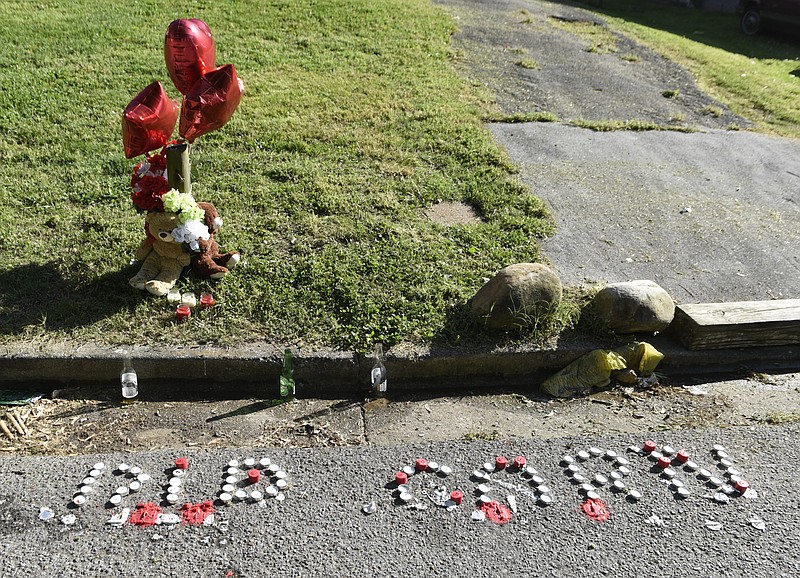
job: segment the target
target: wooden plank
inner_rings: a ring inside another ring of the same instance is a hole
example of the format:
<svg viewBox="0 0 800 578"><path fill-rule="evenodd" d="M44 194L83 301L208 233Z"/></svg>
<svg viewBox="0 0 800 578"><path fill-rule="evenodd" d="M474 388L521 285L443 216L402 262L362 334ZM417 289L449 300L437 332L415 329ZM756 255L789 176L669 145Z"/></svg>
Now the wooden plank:
<svg viewBox="0 0 800 578"><path fill-rule="evenodd" d="M709 349L800 344L800 299L694 304L676 306L675 317L668 331L689 349Z"/></svg>

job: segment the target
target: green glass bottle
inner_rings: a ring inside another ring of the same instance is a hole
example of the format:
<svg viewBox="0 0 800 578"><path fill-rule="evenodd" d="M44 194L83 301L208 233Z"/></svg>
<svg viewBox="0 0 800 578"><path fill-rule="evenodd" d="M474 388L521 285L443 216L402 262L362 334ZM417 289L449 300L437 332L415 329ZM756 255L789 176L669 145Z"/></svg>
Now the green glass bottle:
<svg viewBox="0 0 800 578"><path fill-rule="evenodd" d="M295 387L294 372L292 360L292 352L287 348L284 352L283 368L280 377L280 396L283 398L294 397L295 393Z"/></svg>

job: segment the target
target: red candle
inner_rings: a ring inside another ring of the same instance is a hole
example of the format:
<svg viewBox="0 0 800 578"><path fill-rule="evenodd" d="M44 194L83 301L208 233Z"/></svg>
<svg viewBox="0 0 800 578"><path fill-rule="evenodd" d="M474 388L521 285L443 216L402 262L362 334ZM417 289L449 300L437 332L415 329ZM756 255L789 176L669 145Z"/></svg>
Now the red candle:
<svg viewBox="0 0 800 578"><path fill-rule="evenodd" d="M450 499L457 505L461 504L463 500L463 493L457 490L453 490L450 495Z"/></svg>
<svg viewBox="0 0 800 578"><path fill-rule="evenodd" d="M527 462L526 458L523 456L516 456L513 461L513 467L517 469L521 469L524 468Z"/></svg>
<svg viewBox="0 0 800 578"><path fill-rule="evenodd" d="M177 320L180 322L184 321L191 316L191 308L187 305L181 305L177 306L175 315Z"/></svg>
<svg viewBox="0 0 800 578"><path fill-rule="evenodd" d="M395 473L395 482L399 485L406 484L408 480L408 477L406 473L401 471L399 471Z"/></svg>
<svg viewBox="0 0 800 578"><path fill-rule="evenodd" d="M428 463L426 459L422 458L416 460L415 464L415 468L417 472L422 472L426 471L428 467Z"/></svg>
<svg viewBox="0 0 800 578"><path fill-rule="evenodd" d="M260 482L261 472L257 469L254 468L249 470L247 474L249 483L254 484Z"/></svg>
<svg viewBox="0 0 800 578"><path fill-rule="evenodd" d="M495 460L495 464L497 469L505 469L508 463L508 461L506 457L502 456L497 456Z"/></svg>
<svg viewBox="0 0 800 578"><path fill-rule="evenodd" d="M188 462L187 458L177 458L175 462L177 468L184 470L188 470Z"/></svg>
<svg viewBox="0 0 800 578"><path fill-rule="evenodd" d="M202 293L200 299L200 303L201 307L205 309L213 307L215 305L215 301L213 297L210 293Z"/></svg>

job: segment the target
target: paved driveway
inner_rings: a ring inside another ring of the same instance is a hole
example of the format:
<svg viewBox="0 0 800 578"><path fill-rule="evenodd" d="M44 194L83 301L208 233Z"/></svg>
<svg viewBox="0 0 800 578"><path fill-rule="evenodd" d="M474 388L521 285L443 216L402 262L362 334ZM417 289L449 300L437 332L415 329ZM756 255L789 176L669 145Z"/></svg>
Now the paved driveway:
<svg viewBox="0 0 800 578"><path fill-rule="evenodd" d="M698 89L689 72L625 38L616 37L617 52L602 54L587 51L587 40L558 26L566 22L600 22L595 15L566 5L535 1L497 1L445 0L461 28L454 41L464 55L464 72L496 93L499 107L505 114L547 112L558 116L560 123L492 124L489 128L520 168L520 178L551 207L558 225L557 234L545 242L545 253L565 283L610 282L648 278L659 282L679 303L800 298L800 142L728 128L750 126ZM698 132L650 131L597 132L565 124L578 119L597 121L637 121L692 128ZM523 57L537 61L537 70L517 65ZM678 98L664 98L664 91L679 90Z"/></svg>

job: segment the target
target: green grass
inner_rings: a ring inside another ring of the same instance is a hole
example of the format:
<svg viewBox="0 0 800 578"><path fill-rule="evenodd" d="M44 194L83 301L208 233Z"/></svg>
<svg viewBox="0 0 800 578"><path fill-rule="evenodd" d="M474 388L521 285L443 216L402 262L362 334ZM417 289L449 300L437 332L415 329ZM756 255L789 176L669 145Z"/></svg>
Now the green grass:
<svg viewBox="0 0 800 578"><path fill-rule="evenodd" d="M667 125L637 120L627 121L617 121L576 119L569 122L571 125L599 132L622 131L673 131L690 133L697 130L687 126L678 124L674 125Z"/></svg>
<svg viewBox="0 0 800 578"><path fill-rule="evenodd" d="M479 333L465 306L485 278L510 263L538 260L539 240L553 229L544 205L515 180L513 166L482 125L488 106L454 70L450 39L454 24L448 15L425 0L187 1L168 3L151 1L45 0L35 3L0 0L0 202L4 208L0 220L0 342L73 339L108 344L237 344L254 341L369 349L372 343L456 341ZM161 80L175 99L179 96L169 80L163 59L163 35L169 22L178 17L203 18L214 32L218 64L234 63L247 88L240 106L228 125L199 139L191 151L195 198L215 203L227 225L217 238L223 248L241 250L244 262L219 284L185 276L178 285L185 291L213 291L219 305L187 323L176 324L165 299L151 297L126 285L136 270L129 262L142 235L143 220L129 200L130 173L137 160L124 159L120 133L121 113L132 97L155 78ZM423 210L439 200L461 200L477 208L484 223L446 227L427 221Z"/></svg>
<svg viewBox="0 0 800 578"><path fill-rule="evenodd" d="M523 58L518 60L516 64L522 68L533 70L539 70L540 68L538 61L532 58Z"/></svg>
<svg viewBox="0 0 800 578"><path fill-rule="evenodd" d="M730 107L732 111L755 122L759 131L800 139L800 84L794 75L800 67L800 47L797 42L766 34L749 38L738 31L738 19L736 15L684 8L641 0L607 0L601 8L591 8L607 19L611 28L630 36L667 57L686 66L696 78L701 88Z"/></svg>
<svg viewBox="0 0 800 578"><path fill-rule="evenodd" d="M585 40L589 43L585 49L587 52L599 54L612 54L618 52L616 37L611 30L600 24L589 21L566 19L554 17L550 17L549 22L556 27L574 34Z"/></svg>

